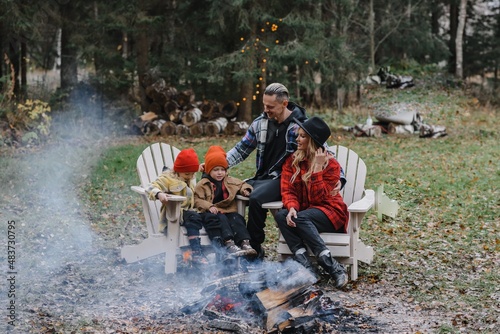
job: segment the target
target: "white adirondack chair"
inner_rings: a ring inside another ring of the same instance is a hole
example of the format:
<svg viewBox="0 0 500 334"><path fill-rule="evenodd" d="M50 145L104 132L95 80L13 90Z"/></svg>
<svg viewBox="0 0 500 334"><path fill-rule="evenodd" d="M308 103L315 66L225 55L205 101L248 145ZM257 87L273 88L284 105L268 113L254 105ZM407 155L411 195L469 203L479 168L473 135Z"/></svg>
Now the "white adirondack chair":
<svg viewBox="0 0 500 334"><path fill-rule="evenodd" d="M374 253L373 248L364 244L359 238L359 233L362 221L367 211L375 205L375 191L364 189L367 168L365 164L354 151L342 146L332 146L331 148L336 154L337 160L343 168L347 182L341 193L345 202L348 206L349 216L348 232L346 234L340 233L322 233L320 234L330 251L333 257L337 259L341 263L350 265L351 280L356 280L358 277L358 260L370 264L373 258ZM292 254L280 232L278 247L278 252L282 259L292 255ZM263 208L267 208L273 213L282 208L282 202L269 202L262 205ZM314 255L309 251L309 255Z"/></svg>
<svg viewBox="0 0 500 334"><path fill-rule="evenodd" d="M168 223L166 235L158 231L161 203L158 201L153 201L149 200L145 192L145 188L161 174L164 166L172 168L175 158L180 151L179 149L164 143L154 143L145 149L137 161L137 170L140 180L140 186L132 186L131 189L139 194L141 198L148 233L148 237L139 244L123 246L121 250L121 257L130 263L145 259L149 257L165 253L165 273L175 273L177 269L177 255L180 254L180 247L189 245L184 227L180 226L181 203L186 197L178 196L170 196L168 204L167 217ZM203 228L201 231L201 243L205 246L210 245L210 241Z"/></svg>

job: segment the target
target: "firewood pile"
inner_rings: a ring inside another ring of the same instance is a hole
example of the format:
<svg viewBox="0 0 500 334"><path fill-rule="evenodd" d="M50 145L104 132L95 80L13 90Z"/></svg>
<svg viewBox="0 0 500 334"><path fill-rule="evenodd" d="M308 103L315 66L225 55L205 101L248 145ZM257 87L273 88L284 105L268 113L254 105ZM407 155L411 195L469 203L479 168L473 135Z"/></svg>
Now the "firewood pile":
<svg viewBox="0 0 500 334"><path fill-rule="evenodd" d="M185 136L214 136L219 134L234 135L243 135L248 128L248 123L236 121L239 106L233 101L219 102L215 100L205 99L197 102L193 90L178 91L175 87L168 86L164 79L160 78L151 83L151 78L147 77L143 82L146 96L150 100L148 111L133 120L132 125L133 132L140 135L152 135L170 136L174 135Z"/></svg>
<svg viewBox="0 0 500 334"><path fill-rule="evenodd" d="M373 113L375 121L369 116L364 124L357 124L352 127L345 127L344 130L352 132L357 137L380 137L384 134L395 135L406 135L419 134L419 138L439 138L447 135L445 126L425 124L422 116L419 111L425 108L420 104L415 102L411 103L398 102L390 105L373 104Z"/></svg>
<svg viewBox="0 0 500 334"><path fill-rule="evenodd" d="M341 307L339 302L335 302L314 284L319 280L306 269L294 261L285 261L284 263L274 264L251 271L238 273L211 281L202 290L200 299L182 308L181 312L187 315L201 313L209 319L208 323L210 327L238 333L247 333L249 328L259 327L268 333L310 333L334 329L330 326L348 322L354 324L364 323L364 326L370 326L370 319L352 313Z"/></svg>

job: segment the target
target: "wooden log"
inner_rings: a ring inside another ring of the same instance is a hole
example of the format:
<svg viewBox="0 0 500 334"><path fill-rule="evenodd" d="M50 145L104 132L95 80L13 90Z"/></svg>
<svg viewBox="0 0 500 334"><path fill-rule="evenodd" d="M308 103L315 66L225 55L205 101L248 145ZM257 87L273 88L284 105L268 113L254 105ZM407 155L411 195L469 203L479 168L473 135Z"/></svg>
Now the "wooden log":
<svg viewBox="0 0 500 334"><path fill-rule="evenodd" d="M183 124L189 127L196 123L200 121L202 116L202 112L200 109L196 108L192 108L192 109L186 111L182 113L181 120Z"/></svg>
<svg viewBox="0 0 500 334"><path fill-rule="evenodd" d="M406 125L400 124L396 124L391 122L391 123L388 124L387 130L389 134L412 134L416 131L414 131L414 126L410 124Z"/></svg>
<svg viewBox="0 0 500 334"><path fill-rule="evenodd" d="M152 102L149 106L149 112L153 112L154 113L159 117L164 118L165 114L162 105L156 102Z"/></svg>
<svg viewBox="0 0 500 334"><path fill-rule="evenodd" d="M201 122L198 122L189 127L190 134L193 136L203 136L205 133L205 128L207 123L205 122L199 121Z"/></svg>
<svg viewBox="0 0 500 334"><path fill-rule="evenodd" d="M234 122L230 121L229 121L224 131L224 134L229 135L244 135L248 129L249 126L247 122L243 121Z"/></svg>
<svg viewBox="0 0 500 334"><path fill-rule="evenodd" d="M435 138L442 137L447 135L445 126L438 126L440 125L435 126L426 124L422 124L419 129L419 133L420 133L419 137L422 138Z"/></svg>
<svg viewBox="0 0 500 334"><path fill-rule="evenodd" d="M179 92L176 99L181 108L183 108L189 105L194 103L195 96L193 91L191 90L184 90L186 91Z"/></svg>
<svg viewBox="0 0 500 334"><path fill-rule="evenodd" d="M150 69L142 76L141 85L145 88L152 85L161 78L161 72L158 67L155 67Z"/></svg>
<svg viewBox="0 0 500 334"><path fill-rule="evenodd" d="M189 127L183 124L177 124L176 127L176 134L180 136L186 136L190 135Z"/></svg>
<svg viewBox="0 0 500 334"><path fill-rule="evenodd" d="M173 111L168 113L168 115L167 119L175 123L180 123L183 113L180 109L177 109Z"/></svg>
<svg viewBox="0 0 500 334"><path fill-rule="evenodd" d="M358 137L380 137L382 134L382 127L377 125L358 124L353 127L353 134Z"/></svg>
<svg viewBox="0 0 500 334"><path fill-rule="evenodd" d="M160 129L165 122L166 121L162 119L158 119L151 122L148 122L144 124L143 129L144 134L148 136L154 136L160 134Z"/></svg>
<svg viewBox="0 0 500 334"><path fill-rule="evenodd" d="M224 116L229 119L236 117L238 113L238 109L237 105L235 101L230 100L223 103L222 106L221 111Z"/></svg>
<svg viewBox="0 0 500 334"><path fill-rule="evenodd" d="M167 114L177 110L182 110L177 102L178 101L173 100L168 100L164 105L164 109Z"/></svg>
<svg viewBox="0 0 500 334"><path fill-rule="evenodd" d="M221 112L220 111L220 107L218 102L213 100L204 100L204 101L200 103L199 108L202 112L202 119L207 120L213 119L222 116Z"/></svg>
<svg viewBox="0 0 500 334"><path fill-rule="evenodd" d="M220 117L214 120L208 121L206 126L205 131L207 135L214 136L223 132L225 129L227 125L228 121L225 117Z"/></svg>
<svg viewBox="0 0 500 334"><path fill-rule="evenodd" d="M147 112L138 117L140 121L145 122L150 122L154 120L158 119L158 115L153 112Z"/></svg>
<svg viewBox="0 0 500 334"><path fill-rule="evenodd" d="M156 101L160 98L158 96L161 91L165 89L166 85L166 83L164 79L159 79L150 85L145 87L145 94L154 101Z"/></svg>
<svg viewBox="0 0 500 334"><path fill-rule="evenodd" d="M163 136L168 136L175 135L176 133L176 127L177 127L175 123L171 121L167 121L161 126L160 130L160 134Z"/></svg>

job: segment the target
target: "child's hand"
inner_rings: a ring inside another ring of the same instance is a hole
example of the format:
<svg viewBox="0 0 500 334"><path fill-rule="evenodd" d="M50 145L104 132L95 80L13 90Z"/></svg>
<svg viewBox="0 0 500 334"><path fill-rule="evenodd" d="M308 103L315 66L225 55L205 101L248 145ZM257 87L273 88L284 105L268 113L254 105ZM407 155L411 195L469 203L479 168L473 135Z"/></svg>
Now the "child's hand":
<svg viewBox="0 0 500 334"><path fill-rule="evenodd" d="M213 206L212 205L209 209L209 213L210 212L214 214L217 214L219 211L217 207Z"/></svg>
<svg viewBox="0 0 500 334"><path fill-rule="evenodd" d="M167 204L168 200L168 194L161 192L159 193L158 193L157 197L160 202L164 204Z"/></svg>
<svg viewBox="0 0 500 334"><path fill-rule="evenodd" d="M250 191L247 189L246 189L242 191L242 195L246 197L249 197L250 195Z"/></svg>

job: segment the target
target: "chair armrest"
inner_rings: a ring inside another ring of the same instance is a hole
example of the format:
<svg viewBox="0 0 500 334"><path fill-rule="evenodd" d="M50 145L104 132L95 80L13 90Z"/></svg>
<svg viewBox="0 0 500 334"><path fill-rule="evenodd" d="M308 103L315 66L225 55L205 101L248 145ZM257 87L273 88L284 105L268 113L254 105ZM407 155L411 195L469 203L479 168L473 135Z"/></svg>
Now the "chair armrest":
<svg viewBox="0 0 500 334"><path fill-rule="evenodd" d="M236 195L236 199L244 201L249 201L249 197L248 197L241 195Z"/></svg>
<svg viewBox="0 0 500 334"><path fill-rule="evenodd" d="M375 193L372 189L367 189L363 198L349 205L348 210L350 212L358 212L365 213L371 208L375 205Z"/></svg>
<svg viewBox="0 0 500 334"><path fill-rule="evenodd" d="M169 194L168 196L168 200L170 201L179 202L186 200L186 197L177 195L173 195ZM146 196L146 193L144 188L139 186L131 186L131 190L132 190L135 192Z"/></svg>

